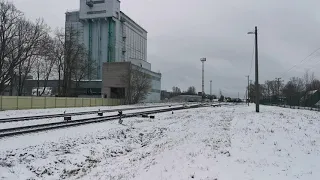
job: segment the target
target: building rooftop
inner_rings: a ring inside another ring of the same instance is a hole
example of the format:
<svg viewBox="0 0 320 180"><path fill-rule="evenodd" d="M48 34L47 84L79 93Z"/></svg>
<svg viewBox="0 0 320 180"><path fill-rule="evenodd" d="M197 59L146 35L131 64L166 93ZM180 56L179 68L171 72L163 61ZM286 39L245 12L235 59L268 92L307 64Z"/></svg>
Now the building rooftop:
<svg viewBox="0 0 320 180"><path fill-rule="evenodd" d="M127 15L122 11L120 11L121 16L123 16L127 19L131 21L135 25L139 28L146 33L148 33L145 29L133 20ZM77 13L81 10L77 9L73 9L75 10L67 10L65 14Z"/></svg>
<svg viewBox="0 0 320 180"><path fill-rule="evenodd" d="M79 9L75 9L71 10L67 10L66 13L66 14L70 13L74 13L79 12Z"/></svg>

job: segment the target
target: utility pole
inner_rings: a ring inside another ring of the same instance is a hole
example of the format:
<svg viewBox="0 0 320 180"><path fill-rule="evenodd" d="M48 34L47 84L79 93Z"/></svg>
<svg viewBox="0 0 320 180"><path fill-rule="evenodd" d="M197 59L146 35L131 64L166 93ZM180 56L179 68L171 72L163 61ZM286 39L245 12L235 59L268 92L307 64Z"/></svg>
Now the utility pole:
<svg viewBox="0 0 320 180"><path fill-rule="evenodd" d="M257 26L255 26L255 31L253 32L248 32L248 34L254 34L255 36L255 86L256 100L255 98L256 104L256 112L257 112L261 111L259 109L260 98L259 85L259 76L258 72L259 74L258 67L259 67L258 64L258 33Z"/></svg>
<svg viewBox="0 0 320 180"><path fill-rule="evenodd" d="M252 82L254 81L252 80L250 80L250 87L252 83L253 84ZM252 93L251 90L250 88L250 93ZM250 100L251 102L251 98L250 96Z"/></svg>
<svg viewBox="0 0 320 180"><path fill-rule="evenodd" d="M251 76L248 76L250 75L246 76L248 81L247 91L247 95L248 107L250 104L249 105L250 101L249 99L251 98L249 98L250 92L249 93L250 89L249 78Z"/></svg>
<svg viewBox="0 0 320 180"><path fill-rule="evenodd" d="M276 78L277 84L277 96L281 95L280 94L280 82L281 78Z"/></svg>
<svg viewBox="0 0 320 180"><path fill-rule="evenodd" d="M260 105L260 99L259 82L259 76L258 72L259 74L258 67L259 67L258 64L258 34L257 25L255 28L255 80L256 96L256 112L260 112L259 103Z"/></svg>
<svg viewBox="0 0 320 180"><path fill-rule="evenodd" d="M201 58L200 60L202 63L202 102L204 102L205 95L204 92L205 92L204 87L204 63L206 60L206 58Z"/></svg>
<svg viewBox="0 0 320 180"><path fill-rule="evenodd" d="M282 78L276 78L278 88L277 86L277 96L278 100L277 100L279 104L279 100L281 103L280 96L280 82L282 82L284 81L280 79Z"/></svg>
<svg viewBox="0 0 320 180"><path fill-rule="evenodd" d="M212 96L212 80L210 80L210 96Z"/></svg>

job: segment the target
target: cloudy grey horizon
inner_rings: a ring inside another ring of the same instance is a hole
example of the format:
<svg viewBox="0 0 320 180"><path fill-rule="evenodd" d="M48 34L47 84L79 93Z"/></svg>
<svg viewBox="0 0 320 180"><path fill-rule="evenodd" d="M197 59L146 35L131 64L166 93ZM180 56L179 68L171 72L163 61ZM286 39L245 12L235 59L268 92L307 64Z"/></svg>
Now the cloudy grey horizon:
<svg viewBox="0 0 320 180"><path fill-rule="evenodd" d="M320 1L312 0L307 1L289 0L280 1L276 0L261 1L253 0L231 0L227 1L209 0L186 1L182 0L121 0L121 10L148 31L148 60L152 65L152 70L162 72L162 89L170 91L173 85L185 90L190 86L195 86L197 91L201 91L201 65L200 58L206 57L205 68L205 85L206 93L210 92L209 81L213 80L213 93L218 95L220 89L225 96L238 97L238 91L243 99L247 82L246 76L250 73L250 79L254 80L254 63L251 68L254 39L253 35L247 35L247 31L253 31L256 25L259 30L259 53L260 83L280 77L286 80L293 76L301 76L307 70L313 71L320 79L320 74L317 70L320 66L320 53L316 53L302 64L298 63L315 50L320 47L320 37L317 32L320 32L320 13L317 9L320 5ZM24 12L27 18L33 20L40 17L53 29L64 27L66 11L79 9L79 0L12 0L18 9ZM288 72L287 71L297 63L297 67Z"/></svg>

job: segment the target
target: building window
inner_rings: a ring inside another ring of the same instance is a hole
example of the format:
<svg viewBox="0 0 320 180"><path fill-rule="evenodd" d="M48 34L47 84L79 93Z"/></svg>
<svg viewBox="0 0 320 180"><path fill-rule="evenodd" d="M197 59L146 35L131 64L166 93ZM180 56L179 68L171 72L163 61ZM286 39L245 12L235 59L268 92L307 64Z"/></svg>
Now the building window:
<svg viewBox="0 0 320 180"><path fill-rule="evenodd" d="M98 4L105 3L105 0L98 0L97 1L93 1L92 0L93 4Z"/></svg>
<svg viewBox="0 0 320 180"><path fill-rule="evenodd" d="M101 10L103 11L92 11L86 13L88 14L99 14L106 13L106 10Z"/></svg>

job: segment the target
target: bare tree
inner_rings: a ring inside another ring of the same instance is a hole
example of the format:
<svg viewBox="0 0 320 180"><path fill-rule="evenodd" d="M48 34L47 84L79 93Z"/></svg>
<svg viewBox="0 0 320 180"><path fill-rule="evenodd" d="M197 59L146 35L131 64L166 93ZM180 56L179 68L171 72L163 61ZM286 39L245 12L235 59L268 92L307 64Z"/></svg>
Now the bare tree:
<svg viewBox="0 0 320 180"><path fill-rule="evenodd" d="M256 102L256 93L255 84L250 84L249 89L249 97L251 102ZM262 84L259 85L260 100L264 97L266 96L267 92L267 90L266 85Z"/></svg>
<svg viewBox="0 0 320 180"><path fill-rule="evenodd" d="M306 94L308 91L317 90L319 89L318 82L319 82L316 78L314 74L314 73L313 71L310 75L309 71L306 71L303 77L304 78L305 88Z"/></svg>
<svg viewBox="0 0 320 180"><path fill-rule="evenodd" d="M312 73L310 74L308 70L307 70L304 75L303 78L305 86L305 90L306 92L311 90L313 90L309 88L312 86L310 86L313 81L315 78L314 73Z"/></svg>
<svg viewBox="0 0 320 180"><path fill-rule="evenodd" d="M151 76L140 67L139 66L131 65L128 73L123 75L122 80L127 86L125 94L125 97L126 103L131 104L135 104L140 102L146 99L146 98L150 92L152 87L151 82Z"/></svg>
<svg viewBox="0 0 320 180"><path fill-rule="evenodd" d="M191 95L195 95L196 93L196 88L193 86L192 86L187 89L187 93Z"/></svg>
<svg viewBox="0 0 320 180"><path fill-rule="evenodd" d="M64 66L64 56L65 50L64 52L65 44L65 35L62 29L58 29L55 31L55 35L53 40L52 55L53 59L55 59L54 72L53 72L58 78L58 86L57 88L58 96L62 96L62 85Z"/></svg>
<svg viewBox="0 0 320 180"><path fill-rule="evenodd" d="M37 96L42 96L46 90L48 83L49 80L52 74L53 68L55 63L55 59L53 59L49 56L50 57L42 57L37 59L35 63L35 67L34 70L36 75L37 81ZM41 91L39 90L40 86L40 81L44 82L42 83L41 84Z"/></svg>
<svg viewBox="0 0 320 180"><path fill-rule="evenodd" d="M22 75L24 72L29 71L32 61L33 56L38 56L40 47L44 36L47 36L48 32L48 28L45 23L41 20L37 20L35 23L25 20L23 14L11 3L4 1L0 1L0 92L3 93L6 88L11 84L11 93L13 88L15 78L19 75L19 85L21 85L22 76L26 77L26 75Z"/></svg>
<svg viewBox="0 0 320 180"><path fill-rule="evenodd" d="M82 54L82 56L79 56L78 61L73 68L72 75L72 77L75 82L75 88L76 92L78 90L80 86L80 82L85 79L88 78L88 80L92 80L91 79L87 77L89 77L97 71L97 67L95 62L90 60L87 56L87 54Z"/></svg>
<svg viewBox="0 0 320 180"><path fill-rule="evenodd" d="M313 90L320 90L320 81L318 79L314 79L311 83L310 85L310 89Z"/></svg>
<svg viewBox="0 0 320 180"><path fill-rule="evenodd" d="M268 96L269 96L269 97L277 95L278 87L277 82L275 81L266 81L265 84L265 94L263 95Z"/></svg>
<svg viewBox="0 0 320 180"><path fill-rule="evenodd" d="M15 82L15 88L16 86L18 96L22 96L24 93L24 89L26 82L27 79L32 71L32 67L34 67L35 63L37 57L35 56L28 58L27 60L22 62L18 65L18 69L17 71L18 73L16 77L11 81Z"/></svg>
<svg viewBox="0 0 320 180"><path fill-rule="evenodd" d="M58 74L58 92L59 96L68 96L75 95L74 89L77 89L81 80L87 79L91 79L91 75L95 72L96 68L95 63L88 58L88 54L86 49L84 45L79 43L79 32L71 26L64 31L60 30L57 30L55 35L54 42L53 52L55 60L56 73ZM75 88L72 86L75 81Z"/></svg>
<svg viewBox="0 0 320 180"><path fill-rule="evenodd" d="M286 98L289 105L300 105L300 100L305 87L304 80L300 78L296 77L292 77L288 83L287 83L283 89L283 93Z"/></svg>
<svg viewBox="0 0 320 180"><path fill-rule="evenodd" d="M52 38L50 37L48 33L47 33L42 36L38 46L36 50L35 48L36 53L32 56L31 56L19 65L19 73L18 88L17 86L18 91L18 95L22 95L25 83L26 80L29 74L37 77L37 96L42 96L42 95L46 89L48 80L52 74L53 64L54 66L54 60L51 55L52 44L53 42ZM40 80L43 81L42 87L43 86L44 88L40 93L39 90L39 86ZM20 69L22 63L24 65L22 70L21 67Z"/></svg>
<svg viewBox="0 0 320 180"><path fill-rule="evenodd" d="M172 87L172 91L174 96L180 95L181 93L181 89L178 87L174 87L176 86Z"/></svg>
<svg viewBox="0 0 320 180"><path fill-rule="evenodd" d="M220 94L219 101L219 102L223 102L225 99L225 98L221 90L219 90L219 96Z"/></svg>
<svg viewBox="0 0 320 180"><path fill-rule="evenodd" d="M16 8L13 4L4 1L0 1L0 92L3 93L3 92L8 86L14 73L14 68L20 63L15 62L11 59L12 53L17 51L18 47L15 47L14 45L16 41L16 37L18 33L18 29L16 25L19 24L20 20L23 18L23 14L19 11Z"/></svg>

